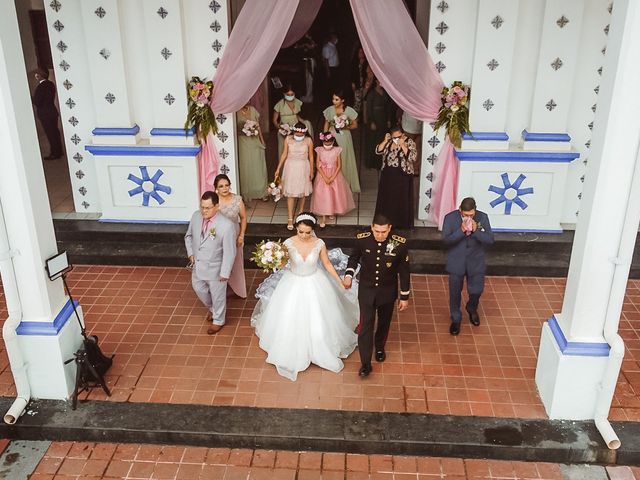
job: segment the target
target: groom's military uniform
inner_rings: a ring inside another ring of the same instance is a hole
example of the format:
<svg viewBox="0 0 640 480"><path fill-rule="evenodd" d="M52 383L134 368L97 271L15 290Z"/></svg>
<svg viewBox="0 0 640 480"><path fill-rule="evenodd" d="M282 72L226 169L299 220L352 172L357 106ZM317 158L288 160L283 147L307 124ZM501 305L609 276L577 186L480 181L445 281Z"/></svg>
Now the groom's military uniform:
<svg viewBox="0 0 640 480"><path fill-rule="evenodd" d="M360 279L358 297L360 309L360 323L358 327L358 345L362 366L370 366L374 342L376 352L383 352L388 334L396 299L408 300L410 292L410 278L408 249L405 237L391 233L383 243L377 241L371 231L357 234L353 253L350 255L345 275L354 277L357 265L360 264ZM378 324L374 334L374 330L376 311L378 315ZM398 276L400 281L400 289L398 292Z"/></svg>

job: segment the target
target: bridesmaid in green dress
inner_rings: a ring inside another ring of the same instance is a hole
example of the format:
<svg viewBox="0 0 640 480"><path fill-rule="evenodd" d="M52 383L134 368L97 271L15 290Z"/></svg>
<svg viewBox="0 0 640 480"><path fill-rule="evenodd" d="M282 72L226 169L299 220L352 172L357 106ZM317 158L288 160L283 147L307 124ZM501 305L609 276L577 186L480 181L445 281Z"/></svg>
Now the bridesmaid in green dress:
<svg viewBox="0 0 640 480"><path fill-rule="evenodd" d="M282 124L288 124L291 128L298 122L304 122L308 129L309 134L313 139L313 130L310 122L301 118L300 114L303 104L303 102L295 97L295 92L290 84L284 86L283 94L283 98L276 103L273 110L272 122L277 132ZM284 136L278 132L278 158L282 155L284 144Z"/></svg>
<svg viewBox="0 0 640 480"><path fill-rule="evenodd" d="M236 113L238 141L238 153L241 195L247 201L258 198L267 199L267 187L268 181L265 154L265 143L259 122L259 114L253 106L247 104ZM251 121L256 123L257 135L248 136L243 130L247 121Z"/></svg>
<svg viewBox="0 0 640 480"><path fill-rule="evenodd" d="M332 98L333 105L325 109L323 113L325 119L324 126L324 131L330 131L336 133L335 137L338 145L342 148L342 172L348 183L353 193L360 193L361 191L356 160L351 132L358 127L358 113L352 108L345 105L344 94L340 91L333 93ZM349 120L349 124L343 128L336 129L335 124L335 118L344 114Z"/></svg>

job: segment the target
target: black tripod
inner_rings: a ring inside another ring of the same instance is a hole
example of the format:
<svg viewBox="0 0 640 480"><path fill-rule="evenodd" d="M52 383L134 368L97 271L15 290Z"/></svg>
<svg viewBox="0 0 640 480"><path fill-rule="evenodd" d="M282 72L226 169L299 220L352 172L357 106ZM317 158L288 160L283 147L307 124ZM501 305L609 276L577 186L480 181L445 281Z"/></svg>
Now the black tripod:
<svg viewBox="0 0 640 480"><path fill-rule="evenodd" d="M72 409L75 410L77 406L78 395L83 391L87 391L100 385L107 396L112 396L103 376L112 364L113 355L110 357L105 356L98 345L98 338L94 335L87 335L86 331L77 311L76 304L73 299L66 281L66 275L74 268L70 266L61 275L65 290L69 298L77 320L80 327L83 340L82 346L74 353L74 357L64 362L65 365L75 361L76 365L76 379L74 392L72 398Z"/></svg>

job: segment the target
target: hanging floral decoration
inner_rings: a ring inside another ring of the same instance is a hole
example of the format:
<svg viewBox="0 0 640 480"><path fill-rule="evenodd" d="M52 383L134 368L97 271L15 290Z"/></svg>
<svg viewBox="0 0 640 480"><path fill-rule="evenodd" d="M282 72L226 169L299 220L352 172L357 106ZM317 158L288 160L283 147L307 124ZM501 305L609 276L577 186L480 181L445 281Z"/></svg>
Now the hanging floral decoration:
<svg viewBox="0 0 640 480"><path fill-rule="evenodd" d="M204 142L209 133L216 134L218 130L215 115L210 106L214 86L212 81L205 81L194 75L187 84L188 108L187 118L184 126L185 130L193 128L196 137L200 142Z"/></svg>
<svg viewBox="0 0 640 480"><path fill-rule="evenodd" d="M433 128L437 130L444 126L452 144L457 148L461 148L462 138L465 133L470 134L469 119L469 111L470 87L459 81L455 81L450 87L444 87L441 96L442 104Z"/></svg>

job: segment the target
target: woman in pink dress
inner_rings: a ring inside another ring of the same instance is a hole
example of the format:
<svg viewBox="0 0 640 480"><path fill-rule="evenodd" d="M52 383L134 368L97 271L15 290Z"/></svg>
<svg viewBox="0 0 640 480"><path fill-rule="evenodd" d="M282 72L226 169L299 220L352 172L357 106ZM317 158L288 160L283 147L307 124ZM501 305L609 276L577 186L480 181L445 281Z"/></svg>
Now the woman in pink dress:
<svg viewBox="0 0 640 480"><path fill-rule="evenodd" d="M307 125L298 121L292 129L293 133L285 139L283 151L275 173L276 178L282 173L282 180L283 194L287 199L288 220L287 229L293 230L293 215L296 199L300 199L298 206L298 213L304 211L306 197L312 193L313 165L313 142L307 134Z"/></svg>
<svg viewBox="0 0 640 480"><path fill-rule="evenodd" d="M237 227L236 231L237 243L237 252L235 260L228 283L229 288L240 298L245 298L247 296L243 254L244 238L247 226L247 216L245 206L241 196L231 192L230 187L230 180L228 176L224 174L220 174L215 177L214 182L215 190L219 197L219 213L233 221Z"/></svg>
<svg viewBox="0 0 640 480"><path fill-rule="evenodd" d="M326 215L342 215L355 208L352 191L342 173L341 147L335 146L335 138L334 133L328 131L320 134L323 145L315 148L317 155L317 168L318 174L315 180L311 208L314 213L322 216L319 228L325 228Z"/></svg>

